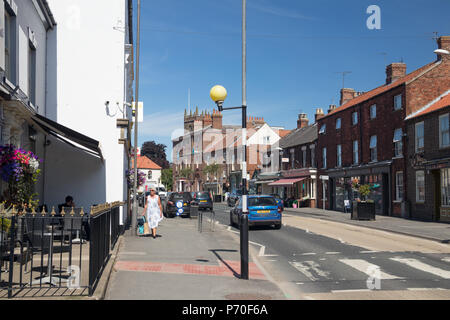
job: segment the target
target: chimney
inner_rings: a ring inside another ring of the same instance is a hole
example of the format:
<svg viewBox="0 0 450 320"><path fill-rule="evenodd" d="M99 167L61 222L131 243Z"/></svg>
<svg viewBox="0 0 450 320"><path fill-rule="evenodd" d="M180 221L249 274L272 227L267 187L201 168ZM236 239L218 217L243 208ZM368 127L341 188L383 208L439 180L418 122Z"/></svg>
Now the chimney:
<svg viewBox="0 0 450 320"><path fill-rule="evenodd" d="M336 105L330 105L328 110L328 114L335 110L337 107Z"/></svg>
<svg viewBox="0 0 450 320"><path fill-rule="evenodd" d="M212 128L215 129L222 130L223 121L223 117L221 113L215 110L214 111L212 117Z"/></svg>
<svg viewBox="0 0 450 320"><path fill-rule="evenodd" d="M392 63L386 67L386 84L388 85L392 83L405 76L406 74L406 64L402 63Z"/></svg>
<svg viewBox="0 0 450 320"><path fill-rule="evenodd" d="M308 115L303 113L299 115L299 118L297 122L297 128L299 129L307 127L309 125L309 121L307 117L307 116Z"/></svg>
<svg viewBox="0 0 450 320"><path fill-rule="evenodd" d="M442 49L445 50L450 51L450 36L440 36L437 41L438 45L438 49ZM448 61L450 60L450 55L442 54L438 54L438 60L443 60L443 58Z"/></svg>
<svg viewBox="0 0 450 320"><path fill-rule="evenodd" d="M351 100L356 97L356 93L354 89L348 88L344 88L342 89L341 90L341 97L340 104L341 106L345 104Z"/></svg>
<svg viewBox="0 0 450 320"><path fill-rule="evenodd" d="M317 123L319 119L323 118L324 116L324 114L323 109L319 108L317 108L316 111L315 118L315 122Z"/></svg>

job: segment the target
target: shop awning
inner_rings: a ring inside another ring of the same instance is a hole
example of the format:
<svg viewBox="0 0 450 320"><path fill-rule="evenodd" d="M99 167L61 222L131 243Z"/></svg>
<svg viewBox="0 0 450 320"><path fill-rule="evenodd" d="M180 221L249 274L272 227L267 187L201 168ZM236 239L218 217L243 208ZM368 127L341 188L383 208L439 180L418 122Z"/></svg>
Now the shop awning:
<svg viewBox="0 0 450 320"><path fill-rule="evenodd" d="M276 182L276 180L263 180L259 181L256 181L255 184L267 184Z"/></svg>
<svg viewBox="0 0 450 320"><path fill-rule="evenodd" d="M296 183L300 182L306 179L307 178L297 178L293 179L282 179L275 182L269 184L269 186L292 186Z"/></svg>
<svg viewBox="0 0 450 320"><path fill-rule="evenodd" d="M57 123L49 119L38 114L36 114L31 117L37 124L41 128L51 135L75 148L79 149L92 155L98 157L103 161L104 160L101 149L101 146L99 142L73 130Z"/></svg>

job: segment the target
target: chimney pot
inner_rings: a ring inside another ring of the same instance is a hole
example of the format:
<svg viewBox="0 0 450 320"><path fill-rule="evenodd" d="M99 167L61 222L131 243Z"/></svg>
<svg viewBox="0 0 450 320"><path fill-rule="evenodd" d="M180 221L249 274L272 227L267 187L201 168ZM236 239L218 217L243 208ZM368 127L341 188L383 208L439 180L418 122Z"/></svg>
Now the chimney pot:
<svg viewBox="0 0 450 320"><path fill-rule="evenodd" d="M324 114L323 109L319 108L317 108L316 111L315 118L315 122L316 122L320 119L324 117Z"/></svg>
<svg viewBox="0 0 450 320"><path fill-rule="evenodd" d="M297 122L297 128L299 129L307 127L309 125L309 121L306 114L302 113L300 115L299 113L299 118Z"/></svg>

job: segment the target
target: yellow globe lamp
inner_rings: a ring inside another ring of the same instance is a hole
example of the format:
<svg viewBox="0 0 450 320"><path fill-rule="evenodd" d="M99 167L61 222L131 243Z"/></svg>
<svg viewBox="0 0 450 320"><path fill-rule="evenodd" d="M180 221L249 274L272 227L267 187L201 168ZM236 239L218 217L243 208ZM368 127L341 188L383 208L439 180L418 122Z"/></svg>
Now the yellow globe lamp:
<svg viewBox="0 0 450 320"><path fill-rule="evenodd" d="M222 111L223 102L226 100L227 96L227 91L223 86L217 85L211 89L210 95L212 100L218 105L219 109L219 111Z"/></svg>

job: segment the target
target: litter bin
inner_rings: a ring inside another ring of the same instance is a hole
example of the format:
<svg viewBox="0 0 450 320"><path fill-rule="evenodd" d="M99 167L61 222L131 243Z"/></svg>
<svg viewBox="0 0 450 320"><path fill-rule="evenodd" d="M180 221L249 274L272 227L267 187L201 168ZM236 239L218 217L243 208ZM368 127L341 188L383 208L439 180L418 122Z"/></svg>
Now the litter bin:
<svg viewBox="0 0 450 320"><path fill-rule="evenodd" d="M199 214L199 206L197 205L191 205L190 212L190 218L193 219L197 219Z"/></svg>
<svg viewBox="0 0 450 320"><path fill-rule="evenodd" d="M214 198L214 202L217 203L221 203L222 201L222 196L220 195L215 195Z"/></svg>

